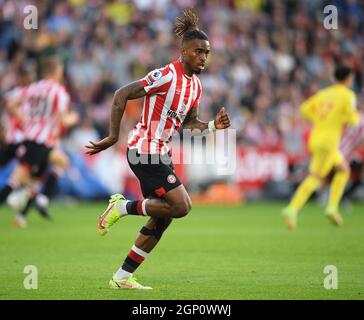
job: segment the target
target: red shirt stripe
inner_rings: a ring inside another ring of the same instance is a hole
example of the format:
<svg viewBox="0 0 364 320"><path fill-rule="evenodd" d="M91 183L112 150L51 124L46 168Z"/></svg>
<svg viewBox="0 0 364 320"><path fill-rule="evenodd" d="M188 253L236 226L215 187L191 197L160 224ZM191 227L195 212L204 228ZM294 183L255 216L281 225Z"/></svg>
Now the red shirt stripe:
<svg viewBox="0 0 364 320"><path fill-rule="evenodd" d="M28 119L27 123L24 129L24 139L49 146L54 146L60 138L62 131L62 126L60 116L62 113L67 111L70 102L70 98L64 87L60 84L52 80L41 80L28 86L20 107Z"/></svg>
<svg viewBox="0 0 364 320"><path fill-rule="evenodd" d="M173 135L182 124L187 114L191 108L197 108L201 94L201 84L196 75L189 77L185 74L182 63L177 60L162 68L151 71L147 76L140 80L146 92L143 109L142 116L140 120L134 128L133 133L129 140L128 145L129 148L137 148L139 153L143 154L147 153L152 154L158 153L163 154L169 152L168 144L171 140Z"/></svg>

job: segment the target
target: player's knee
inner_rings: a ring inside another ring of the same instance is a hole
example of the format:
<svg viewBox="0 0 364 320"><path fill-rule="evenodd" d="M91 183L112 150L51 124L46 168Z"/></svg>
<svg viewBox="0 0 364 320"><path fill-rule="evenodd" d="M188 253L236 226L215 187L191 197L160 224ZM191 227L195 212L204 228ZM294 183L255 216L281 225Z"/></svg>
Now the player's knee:
<svg viewBox="0 0 364 320"><path fill-rule="evenodd" d="M185 216L191 211L192 207L192 202L190 198L188 196L188 198L183 201L182 201L175 206L175 218L181 218Z"/></svg>
<svg viewBox="0 0 364 320"><path fill-rule="evenodd" d="M190 197L188 197L187 202L187 206L188 212L187 213L191 211L192 209L192 201Z"/></svg>

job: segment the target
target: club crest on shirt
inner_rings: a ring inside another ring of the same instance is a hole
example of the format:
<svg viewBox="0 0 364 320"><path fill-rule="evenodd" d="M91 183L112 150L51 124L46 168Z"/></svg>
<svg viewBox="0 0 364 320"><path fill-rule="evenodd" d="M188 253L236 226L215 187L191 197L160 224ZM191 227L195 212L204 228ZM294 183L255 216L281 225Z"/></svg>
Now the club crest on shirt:
<svg viewBox="0 0 364 320"><path fill-rule="evenodd" d="M176 178L173 174L170 174L169 176L168 174L167 181L172 184L176 182Z"/></svg>

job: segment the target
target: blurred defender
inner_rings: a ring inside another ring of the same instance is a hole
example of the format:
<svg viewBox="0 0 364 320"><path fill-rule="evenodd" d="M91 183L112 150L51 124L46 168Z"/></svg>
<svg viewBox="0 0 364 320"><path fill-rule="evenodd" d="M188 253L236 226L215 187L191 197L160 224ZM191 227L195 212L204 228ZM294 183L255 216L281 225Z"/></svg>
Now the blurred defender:
<svg viewBox="0 0 364 320"><path fill-rule="evenodd" d="M75 124L78 119L77 114L69 110L70 97L61 83L63 78L63 64L56 56L51 56L44 59L41 66L43 79L33 83L19 91L17 96L11 100L8 106L8 110L21 124L23 139L24 153L19 159L19 163L14 170L10 178L5 186L0 192L0 203L4 201L13 190L29 185L31 178L40 178L44 173L48 163L52 163L57 169L50 176L47 182L53 185L59 172L67 167L67 159L55 149L61 134L64 129ZM49 184L45 189L52 190Z"/></svg>
<svg viewBox="0 0 364 320"><path fill-rule="evenodd" d="M297 225L297 216L299 211L305 204L314 191L320 187L323 180L334 167L335 174L331 184L329 200L326 209L326 215L335 225L341 225L343 221L338 208L345 186L349 178L349 168L339 148L340 139L345 125L354 126L358 124L359 120L359 116L356 110L356 97L354 92L348 88L352 87L353 75L351 68L344 66L339 66L335 71L335 84L319 91L305 102L301 107L301 112L303 116L311 122L313 126L308 144L309 150L311 154L311 161L309 169L309 174L300 185L296 191L288 207L282 211L289 229L294 229Z"/></svg>
<svg viewBox="0 0 364 320"><path fill-rule="evenodd" d="M3 136L1 140L0 153L0 168L3 167L17 156L21 154L21 149L20 147L24 140L22 117L20 110L13 106L14 102L21 93L31 82L35 80L35 72L31 72L31 70L20 68L18 71L17 86L4 94L4 96L1 102L1 125L3 133Z"/></svg>
<svg viewBox="0 0 364 320"><path fill-rule="evenodd" d="M4 98L2 102L1 123L4 133L0 149L0 168L4 166L14 159L22 157L25 149L23 145L24 141L24 124L25 118L21 108L21 98L28 86L36 80L36 73L32 69L20 68L18 71L17 86L11 90L5 93ZM39 186L39 182L33 183L29 186L19 189L13 192L8 196L7 201L12 208L18 212L15 222L18 227L25 227L26 223L24 217L30 207L30 204L34 204L43 217L49 219L47 200L53 193L54 188L55 172L61 175L68 165L68 158L60 149L53 149L50 153L48 161L45 166L51 165L51 169L42 178L44 182L42 194L38 192ZM31 201L27 204L29 197ZM37 188L33 188L36 184Z"/></svg>
<svg viewBox="0 0 364 320"><path fill-rule="evenodd" d="M128 159L130 167L139 180L143 194L145 200L137 201L128 201L121 195L113 195L106 210L100 217L98 227L101 234L106 234L111 226L122 217L129 215L150 216L149 220L141 230L132 248L121 267L114 275L110 282L110 287L115 288L152 289L139 284L133 277L133 273L157 244L163 233L170 224L173 218L181 218L188 214L192 206L191 200L186 190L175 173L171 162L168 144L179 127L213 131L217 129L224 129L230 127L230 120L222 107L214 119L208 123L200 121L197 116L201 92L201 84L197 76L205 67L210 50L210 46L207 35L198 29L198 17L193 9L185 9L182 16L176 19L175 34L182 38L181 55L179 59L172 62L163 68L152 71L145 78L127 85L116 91L112 106L110 132L108 137L96 143L90 142L88 154L95 154L110 147L118 141L120 125L127 101L145 96L143 112L139 123L134 127L133 134L128 143Z"/></svg>

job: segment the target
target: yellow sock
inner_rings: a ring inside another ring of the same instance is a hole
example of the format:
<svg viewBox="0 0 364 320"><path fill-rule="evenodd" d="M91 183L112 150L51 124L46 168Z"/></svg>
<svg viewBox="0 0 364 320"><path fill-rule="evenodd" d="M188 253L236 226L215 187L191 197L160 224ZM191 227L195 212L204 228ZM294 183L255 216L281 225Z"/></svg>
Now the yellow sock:
<svg viewBox="0 0 364 320"><path fill-rule="evenodd" d="M308 175L302 182L299 186L294 195L290 203L289 208L290 208L296 211L299 211L305 204L314 191L318 189L320 186L321 182L319 178L313 175Z"/></svg>
<svg viewBox="0 0 364 320"><path fill-rule="evenodd" d="M332 210L336 210L337 209L342 196L347 182L349 179L350 173L347 171L340 171L336 172L333 179L331 183L330 191L330 195L328 204L328 208Z"/></svg>

